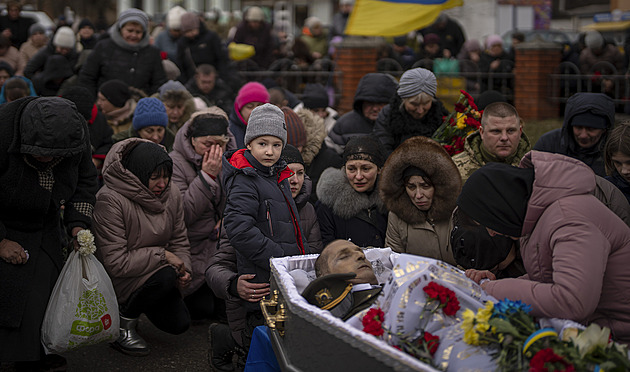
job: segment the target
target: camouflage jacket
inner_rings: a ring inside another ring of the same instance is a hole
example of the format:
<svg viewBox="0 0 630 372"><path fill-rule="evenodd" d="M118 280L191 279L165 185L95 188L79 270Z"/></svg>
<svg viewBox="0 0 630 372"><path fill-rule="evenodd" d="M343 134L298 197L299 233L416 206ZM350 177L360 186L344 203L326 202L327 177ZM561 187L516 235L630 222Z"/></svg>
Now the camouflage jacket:
<svg viewBox="0 0 630 372"><path fill-rule="evenodd" d="M480 168L491 160L485 158L482 153L480 148L482 144L481 137L479 131L475 131L466 138L464 147L464 151L458 154L454 155L452 159L457 166L461 175L464 184L473 172ZM522 157L531 150L531 144L525 133L523 133L519 142L516 153L512 156L505 159L505 163L515 166L518 166Z"/></svg>

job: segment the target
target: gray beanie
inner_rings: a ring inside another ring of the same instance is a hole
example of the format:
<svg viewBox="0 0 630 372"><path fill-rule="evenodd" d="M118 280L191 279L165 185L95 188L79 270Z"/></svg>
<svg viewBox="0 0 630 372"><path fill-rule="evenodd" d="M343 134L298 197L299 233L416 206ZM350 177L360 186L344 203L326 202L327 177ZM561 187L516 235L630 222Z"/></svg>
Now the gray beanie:
<svg viewBox="0 0 630 372"><path fill-rule="evenodd" d="M276 137L281 139L283 143L283 146L286 145L287 139L287 129L285 121L285 116L282 110L275 105L267 103L252 110L251 114L248 121L244 139L244 143L247 145L256 138L267 135Z"/></svg>
<svg viewBox="0 0 630 372"><path fill-rule="evenodd" d="M400 79L399 86L397 93L401 98L407 98L414 97L423 92L435 98L437 89L437 81L435 75L429 70L422 68L416 68L405 71Z"/></svg>
<svg viewBox="0 0 630 372"><path fill-rule="evenodd" d="M130 22L134 22L138 23L142 26L145 33L147 32L149 23L149 18L147 14L143 11L139 9L135 8L130 8L122 12L121 12L118 18L117 25L118 29L122 28L126 23Z"/></svg>
<svg viewBox="0 0 630 372"><path fill-rule="evenodd" d="M588 48L593 49L598 49L604 46L604 39L600 32L595 30L592 31L588 31L585 36L585 44Z"/></svg>

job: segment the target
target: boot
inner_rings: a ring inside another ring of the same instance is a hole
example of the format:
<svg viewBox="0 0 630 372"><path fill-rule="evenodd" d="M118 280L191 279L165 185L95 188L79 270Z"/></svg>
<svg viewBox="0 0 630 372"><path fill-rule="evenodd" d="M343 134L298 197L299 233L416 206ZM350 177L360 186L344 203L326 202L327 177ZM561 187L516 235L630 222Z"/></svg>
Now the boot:
<svg viewBox="0 0 630 372"><path fill-rule="evenodd" d="M226 324L218 323L211 324L209 329L210 339L209 362L212 371L219 372L229 372L234 371L233 358L236 345L231 334L230 328Z"/></svg>
<svg viewBox="0 0 630 372"><path fill-rule="evenodd" d="M134 356L144 356L148 355L150 350L148 345L144 339L137 333L138 318L133 318L133 319L120 316L120 333L119 337L115 342L111 344L114 348L122 352L122 353Z"/></svg>

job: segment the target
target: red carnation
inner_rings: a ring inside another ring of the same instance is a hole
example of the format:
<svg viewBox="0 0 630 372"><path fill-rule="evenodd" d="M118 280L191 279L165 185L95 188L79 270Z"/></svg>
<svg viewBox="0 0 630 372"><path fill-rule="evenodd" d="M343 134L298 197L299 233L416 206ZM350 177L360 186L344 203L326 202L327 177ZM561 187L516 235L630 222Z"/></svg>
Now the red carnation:
<svg viewBox="0 0 630 372"><path fill-rule="evenodd" d="M460 90L461 93L467 98L468 102L472 109L477 110L478 110L478 108L474 102L474 100L472 96L465 91L464 90Z"/></svg>
<svg viewBox="0 0 630 372"><path fill-rule="evenodd" d="M428 332L424 332L423 339L424 344L426 344L427 348L431 355L432 357L435 353L439 345L439 337L435 336Z"/></svg>
<svg viewBox="0 0 630 372"><path fill-rule="evenodd" d="M457 102L459 103L455 103L454 108L456 112L463 113L466 111L466 106L464 104Z"/></svg>
<svg viewBox="0 0 630 372"><path fill-rule="evenodd" d="M435 300L439 301L444 310L445 315L454 316L460 308L459 302L454 292L447 288L434 282L430 282L428 285L423 288L429 300ZM457 139L461 141L461 137Z"/></svg>
<svg viewBox="0 0 630 372"><path fill-rule="evenodd" d="M384 312L379 308L371 308L362 319L363 331L367 333L375 336L379 336L383 335L384 331L382 327L382 323L384 320Z"/></svg>
<svg viewBox="0 0 630 372"><path fill-rule="evenodd" d="M547 349L542 349L536 353L530 362L530 372L540 372L557 371L574 372L575 370L574 366L570 363L566 361L560 356L554 353L553 349L549 348L545 348ZM546 367L547 364L551 364L550 368ZM559 368L563 367L563 369Z"/></svg>

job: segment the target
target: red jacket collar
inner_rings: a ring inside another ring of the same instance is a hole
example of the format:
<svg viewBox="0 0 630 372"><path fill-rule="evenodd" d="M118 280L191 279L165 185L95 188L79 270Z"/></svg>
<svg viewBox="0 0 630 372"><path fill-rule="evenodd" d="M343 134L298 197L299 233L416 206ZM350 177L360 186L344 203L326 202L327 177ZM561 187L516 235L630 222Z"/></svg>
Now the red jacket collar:
<svg viewBox="0 0 630 372"><path fill-rule="evenodd" d="M238 169L248 168L246 167L254 168L247 159L244 155L246 149L239 149L230 157L229 162L232 166ZM278 174L278 183L280 183L284 180L290 178L294 173L290 168L286 167Z"/></svg>

